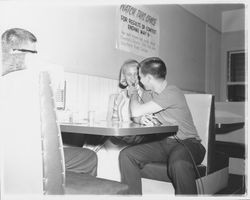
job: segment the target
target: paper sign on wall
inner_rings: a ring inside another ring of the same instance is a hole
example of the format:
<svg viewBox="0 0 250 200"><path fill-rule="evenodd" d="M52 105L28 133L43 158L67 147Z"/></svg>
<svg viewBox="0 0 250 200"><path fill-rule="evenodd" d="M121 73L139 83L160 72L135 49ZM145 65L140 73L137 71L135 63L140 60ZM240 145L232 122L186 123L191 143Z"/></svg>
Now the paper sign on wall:
<svg viewBox="0 0 250 200"><path fill-rule="evenodd" d="M117 48L126 51L131 52L144 57L158 56L159 48L159 19L157 15L153 13L142 7L138 7L127 5L122 4L117 10L118 29L116 45Z"/></svg>

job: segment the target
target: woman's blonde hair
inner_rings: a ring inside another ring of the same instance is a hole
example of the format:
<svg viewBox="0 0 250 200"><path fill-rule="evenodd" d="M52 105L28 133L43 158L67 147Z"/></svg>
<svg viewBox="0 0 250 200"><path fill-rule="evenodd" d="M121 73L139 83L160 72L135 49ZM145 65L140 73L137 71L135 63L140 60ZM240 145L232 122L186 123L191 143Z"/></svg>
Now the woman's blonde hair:
<svg viewBox="0 0 250 200"><path fill-rule="evenodd" d="M135 65L137 68L138 71L140 65L136 60L132 59L129 59L127 60L122 64L119 75L119 87L123 89L127 87L128 86L124 73L125 75L125 70L128 66Z"/></svg>

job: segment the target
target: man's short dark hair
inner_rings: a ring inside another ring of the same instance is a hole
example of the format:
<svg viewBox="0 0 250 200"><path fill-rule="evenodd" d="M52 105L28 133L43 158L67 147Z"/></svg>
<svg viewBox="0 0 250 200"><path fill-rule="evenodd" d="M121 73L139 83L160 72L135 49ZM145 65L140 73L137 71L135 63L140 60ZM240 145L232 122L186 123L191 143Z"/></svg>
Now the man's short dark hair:
<svg viewBox="0 0 250 200"><path fill-rule="evenodd" d="M6 30L2 35L1 39L2 41L2 47L4 52L4 48L8 48L6 49L12 48L16 48L17 46L27 42L37 42L37 38L30 32L24 29L18 28L13 28Z"/></svg>
<svg viewBox="0 0 250 200"><path fill-rule="evenodd" d="M140 63L141 74L145 75L149 74L158 79L165 79L167 73L167 69L164 62L159 58L157 57L149 57L151 58L147 58Z"/></svg>

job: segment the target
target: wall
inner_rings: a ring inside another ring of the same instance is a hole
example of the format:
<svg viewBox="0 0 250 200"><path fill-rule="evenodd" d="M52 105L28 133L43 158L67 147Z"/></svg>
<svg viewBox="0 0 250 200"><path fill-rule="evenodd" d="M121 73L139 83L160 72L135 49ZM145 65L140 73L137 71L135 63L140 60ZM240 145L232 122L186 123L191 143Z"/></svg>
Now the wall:
<svg viewBox="0 0 250 200"><path fill-rule="evenodd" d="M239 8L239 10L223 12L222 17L222 31L223 31L222 35L221 56L221 73L220 92L221 96L220 101L227 101L227 90L226 86L227 80L227 52L237 50L246 50L247 47L245 41L245 10ZM226 141L235 143L246 144L246 131L245 127L237 130L229 132L229 133L221 135L217 135L216 138L217 141ZM230 156L229 165L229 173L243 175L247 174L246 169L245 159L241 158L234 158L237 156ZM245 104L238 102L233 102L238 106L242 105L243 108L245 108ZM233 107L232 105L225 110L230 112ZM237 148L234 149L237 151ZM236 109L239 110L241 109Z"/></svg>
<svg viewBox="0 0 250 200"><path fill-rule="evenodd" d="M206 89L206 93L209 93L214 95L215 97L215 101L219 101L220 97L220 78L221 72L220 74L221 58L220 50L221 44L221 33L212 28L210 27L212 26L207 25L206 32L206 73L205 71L206 76L205 83Z"/></svg>
<svg viewBox="0 0 250 200"><path fill-rule="evenodd" d="M245 9L236 9L238 10L227 11L222 13L222 32L231 32L243 30L245 29Z"/></svg>
<svg viewBox="0 0 250 200"><path fill-rule="evenodd" d="M70 4L68 6L57 4L36 5L38 4L30 4L7 3L0 7L0 14L1 32L10 27L21 27L26 28L35 33L39 40L39 51L40 55L54 63L61 64L67 72L73 72L82 74L95 75L108 78L116 79L122 62L128 58L132 58L140 60L144 58L139 56L119 50L115 49L115 33L116 29L115 20L117 6L86 6ZM151 5L146 5L148 9L158 14L160 19L160 47L159 56L167 63L169 75L168 74L169 82L177 85L183 89L204 92L205 88L204 77L205 79L205 23L179 6L175 5L161 5L157 6Z"/></svg>
<svg viewBox="0 0 250 200"><path fill-rule="evenodd" d="M8 19L2 28L19 27L23 27L35 33L38 39L39 44L38 48L40 56L55 63L62 65L67 72L74 72L83 74L98 75L103 77L116 78L117 76L119 67L123 61L129 57L138 58L138 57L115 49L115 14L116 6L94 6L56 5L44 4L46 5L23 5L15 3L14 5L10 4L3 11L4 17L0 17L2 19Z"/></svg>
<svg viewBox="0 0 250 200"><path fill-rule="evenodd" d="M166 61L168 68L168 79L170 83L173 83L185 90L191 90L195 91L204 92L205 90L205 44L205 24L199 19L193 15L188 12L180 6L170 5L163 6L152 6L150 7L154 12L159 14L160 18L161 29L160 36L161 39L160 44L160 57Z"/></svg>
<svg viewBox="0 0 250 200"><path fill-rule="evenodd" d="M245 44L245 32L243 31L237 31L235 32L231 32L223 33L222 35L222 39L221 58L221 89L220 87L221 95L221 101L226 101L227 99L227 91L226 87L227 79L227 52L230 51L238 50L242 50L246 49Z"/></svg>
<svg viewBox="0 0 250 200"><path fill-rule="evenodd" d="M206 70L205 89L206 93L211 93L215 95L216 101L226 101L226 76L227 78L226 69L226 51L230 50L243 49L244 41L245 17L245 9L238 9L245 6L241 4L183 4L181 6L207 24L206 39L207 42L206 47ZM223 11L222 7L231 8L236 8L236 10Z"/></svg>
<svg viewBox="0 0 250 200"><path fill-rule="evenodd" d="M182 4L181 6L199 18L209 25L216 29L217 31L221 31L222 24L222 20L221 11L219 6L215 4Z"/></svg>
<svg viewBox="0 0 250 200"><path fill-rule="evenodd" d="M223 31L222 36L221 57L221 78L220 87L221 99L219 100L223 101L227 100L227 91L226 87L227 79L227 53L228 51L241 50L246 50L245 35L245 10L243 9L239 9L237 10L224 12L222 16L223 23L221 24L223 25L222 29Z"/></svg>
<svg viewBox="0 0 250 200"><path fill-rule="evenodd" d="M221 11L219 6L214 4L183 4L182 7L192 14L197 17L206 24L206 45L205 56L206 54L205 63L205 93L213 94L215 96L215 100L218 101L220 98L220 64L221 66L220 59L221 36L221 28L222 18Z"/></svg>

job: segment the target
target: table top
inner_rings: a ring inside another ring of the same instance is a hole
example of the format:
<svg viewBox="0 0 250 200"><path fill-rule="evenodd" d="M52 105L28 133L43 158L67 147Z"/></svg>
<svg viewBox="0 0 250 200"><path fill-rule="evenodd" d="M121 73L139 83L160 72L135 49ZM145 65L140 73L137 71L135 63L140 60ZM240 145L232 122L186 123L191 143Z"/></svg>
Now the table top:
<svg viewBox="0 0 250 200"><path fill-rule="evenodd" d="M61 123L60 126L62 132L74 133L85 134L97 135L114 136L119 136L138 135L157 134L159 133L172 135L178 131L178 127L179 126L168 123L157 126L153 126L151 127L138 124L130 122L107 121L106 121L97 121L99 122L89 123Z"/></svg>
<svg viewBox="0 0 250 200"><path fill-rule="evenodd" d="M240 123L244 123L245 119L244 120L244 116L243 116L233 113L227 111L223 111L219 110L214 112L216 113L215 114L216 124L231 124Z"/></svg>
<svg viewBox="0 0 250 200"><path fill-rule="evenodd" d="M245 121L244 116L234 113L227 111L218 110L215 112L216 124L216 134L226 134L236 130L244 128L245 124Z"/></svg>

